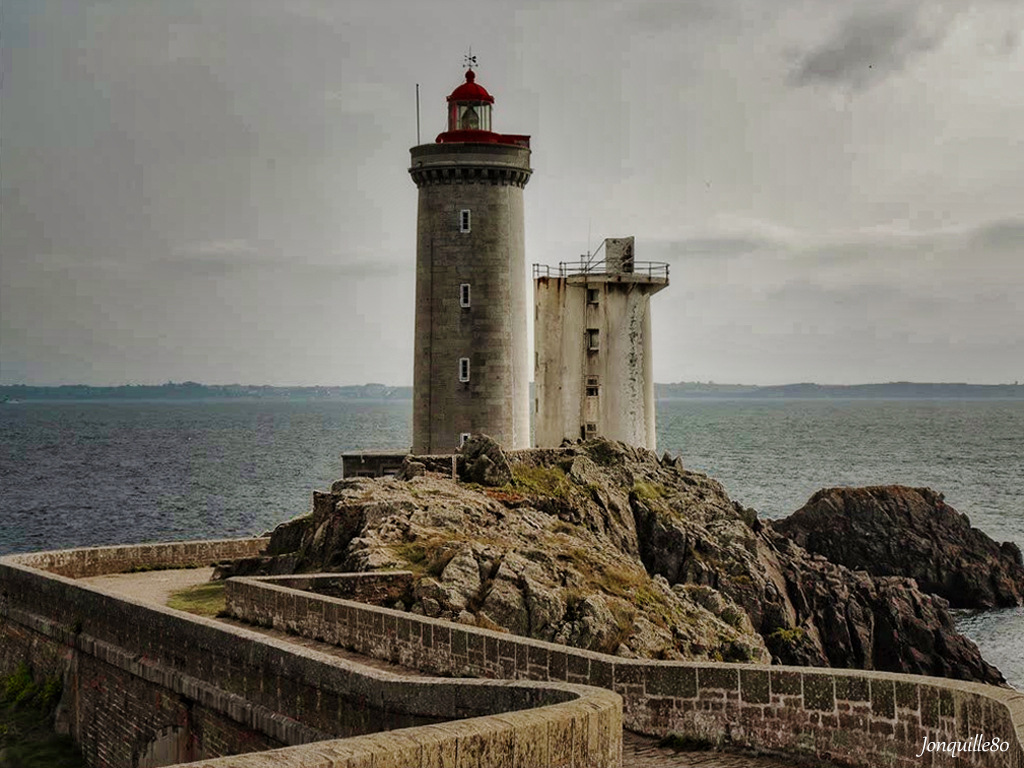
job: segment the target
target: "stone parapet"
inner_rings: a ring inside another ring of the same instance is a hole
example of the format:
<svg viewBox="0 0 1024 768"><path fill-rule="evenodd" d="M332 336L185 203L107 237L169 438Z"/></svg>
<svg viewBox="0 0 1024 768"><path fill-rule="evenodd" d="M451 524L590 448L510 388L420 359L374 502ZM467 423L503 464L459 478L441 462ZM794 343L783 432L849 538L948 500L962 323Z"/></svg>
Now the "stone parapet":
<svg viewBox="0 0 1024 768"><path fill-rule="evenodd" d="M136 568L165 563L207 563L235 550L244 556L258 551L250 541L147 545L151 561L140 562L141 552L128 556L122 548L0 557L0 673L9 674L26 660L42 674L65 674L65 706L72 733L91 767L108 768L200 761L195 765L252 768L270 765L300 768L372 763L380 767L413 765L582 766L612 768L621 762L621 699L610 693L563 683L409 678L372 669L246 629L121 597L42 569L49 567L88 575L111 572L108 564L124 560ZM433 724L340 740L336 738L367 730L385 714L402 725L431 720ZM297 611L308 606L301 601L292 607Z"/></svg>
<svg viewBox="0 0 1024 768"><path fill-rule="evenodd" d="M624 727L649 736L680 734L701 740L790 754L799 754L864 768L972 765L996 768L1024 768L1024 695L1014 690L940 678L857 670L626 659L294 590L284 586L289 577L231 579L228 584L228 611L237 618L320 640L434 674L577 683L605 688L622 695ZM980 734L983 741L997 738L1008 743L1007 752L966 752L955 759L940 752L918 758L924 742L967 741Z"/></svg>
<svg viewBox="0 0 1024 768"><path fill-rule="evenodd" d="M270 541L269 536L239 539L221 540L204 540L81 548L38 552L14 555L4 559L28 567L71 578L81 578L134 571L142 569L151 570L198 567L205 567L220 561L259 556L263 553Z"/></svg>

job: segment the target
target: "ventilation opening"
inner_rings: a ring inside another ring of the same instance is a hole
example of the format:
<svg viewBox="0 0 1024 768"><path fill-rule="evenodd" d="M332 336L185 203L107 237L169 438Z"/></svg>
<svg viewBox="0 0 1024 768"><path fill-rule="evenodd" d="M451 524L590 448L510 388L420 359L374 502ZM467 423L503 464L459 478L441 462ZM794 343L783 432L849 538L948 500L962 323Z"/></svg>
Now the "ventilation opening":
<svg viewBox="0 0 1024 768"><path fill-rule="evenodd" d="M458 369L460 382L470 382L470 359L465 357L459 359L459 365Z"/></svg>
<svg viewBox="0 0 1024 768"><path fill-rule="evenodd" d="M463 209L460 211L459 220L460 232L465 233L469 233L471 230L471 213L470 209Z"/></svg>
<svg viewBox="0 0 1024 768"><path fill-rule="evenodd" d="M470 284L466 283L460 284L460 306L464 308L470 307Z"/></svg>

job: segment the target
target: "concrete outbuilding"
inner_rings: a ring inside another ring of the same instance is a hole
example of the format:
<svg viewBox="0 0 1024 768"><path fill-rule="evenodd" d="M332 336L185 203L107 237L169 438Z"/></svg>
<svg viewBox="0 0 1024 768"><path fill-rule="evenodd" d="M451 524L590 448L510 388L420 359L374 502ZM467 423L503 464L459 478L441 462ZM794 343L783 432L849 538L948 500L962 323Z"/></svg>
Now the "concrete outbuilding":
<svg viewBox="0 0 1024 768"><path fill-rule="evenodd" d="M422 454L452 453L471 433L486 433L511 450L529 446L529 384L523 190L531 175L529 136L498 134L491 130L492 96L475 81L475 73L469 69L463 82L448 98L448 127L433 143L412 147L410 174L418 188L417 253L413 414L413 453Z"/></svg>
<svg viewBox="0 0 1024 768"><path fill-rule="evenodd" d="M534 264L535 316L535 440L537 447L556 447L566 440L602 436L652 450L656 449L654 388L651 345L650 297L668 285L668 264L634 261L634 237L605 239L603 260L582 256L579 262L561 262L557 268Z"/></svg>

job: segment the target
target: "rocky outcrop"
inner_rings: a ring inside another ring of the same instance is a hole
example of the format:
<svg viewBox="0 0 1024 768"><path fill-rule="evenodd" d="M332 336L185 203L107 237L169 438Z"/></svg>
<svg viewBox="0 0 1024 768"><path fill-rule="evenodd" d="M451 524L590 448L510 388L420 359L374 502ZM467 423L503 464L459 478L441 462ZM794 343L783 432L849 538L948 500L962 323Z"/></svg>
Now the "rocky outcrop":
<svg viewBox="0 0 1024 768"><path fill-rule="evenodd" d="M458 468L460 479L465 481L493 487L504 486L512 481L511 465L497 442L491 437L481 434L475 434L463 443L458 458Z"/></svg>
<svg viewBox="0 0 1024 768"><path fill-rule="evenodd" d="M876 576L897 576L915 579L921 590L941 596L954 608L988 608L1024 605L1024 565L1019 547L1010 542L998 543L972 526L968 517L945 503L943 496L930 489L893 486L863 488L831 488L818 491L799 511L771 526L805 549L855 570L865 570Z"/></svg>
<svg viewBox="0 0 1024 768"><path fill-rule="evenodd" d="M725 498L717 483L701 476L689 475L687 487L705 502L690 499L634 500L641 556L648 571L664 575L670 583L705 585L744 609L755 630L763 637L775 663L885 670L1002 683L1000 671L983 661L975 645L958 633L944 600L925 593L910 578L878 577L852 570L807 551L752 516L752 512L734 504L734 512L701 522L691 512L707 509L706 500Z"/></svg>
<svg viewBox="0 0 1024 768"><path fill-rule="evenodd" d="M814 555L759 521L755 513L731 501L719 482L684 469L679 460L601 439L569 446L504 453L490 439L471 439L457 460L460 483L451 480L451 457L444 467L410 458L402 478L338 480L329 493L315 493L312 513L285 524L274 533L270 557L237 568L270 572L355 571L400 568L415 572L413 584L395 608L628 657L775 662L938 674L988 682L1001 682L998 671L984 663L975 646L956 633L942 600L922 593L911 580L859 574Z"/></svg>

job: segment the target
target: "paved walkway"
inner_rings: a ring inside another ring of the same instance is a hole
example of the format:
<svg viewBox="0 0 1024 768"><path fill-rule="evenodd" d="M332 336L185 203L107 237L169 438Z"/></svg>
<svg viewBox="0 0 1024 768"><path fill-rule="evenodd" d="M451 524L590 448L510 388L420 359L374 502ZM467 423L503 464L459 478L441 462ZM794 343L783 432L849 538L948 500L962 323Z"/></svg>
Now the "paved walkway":
<svg viewBox="0 0 1024 768"><path fill-rule="evenodd" d="M623 735L623 768L796 768L828 767L804 761L760 757L742 753L707 751L692 751L678 752L670 748L658 746L659 741L624 730ZM201 568L119 574L85 578L81 581L130 598L165 606L170 595L180 590L208 582L212 578L213 568ZM350 652L329 644L229 619L218 620L377 670L409 677L428 677L422 672Z"/></svg>

